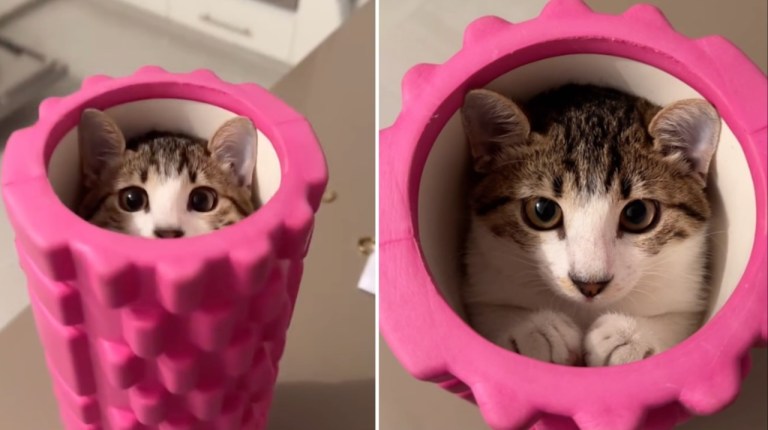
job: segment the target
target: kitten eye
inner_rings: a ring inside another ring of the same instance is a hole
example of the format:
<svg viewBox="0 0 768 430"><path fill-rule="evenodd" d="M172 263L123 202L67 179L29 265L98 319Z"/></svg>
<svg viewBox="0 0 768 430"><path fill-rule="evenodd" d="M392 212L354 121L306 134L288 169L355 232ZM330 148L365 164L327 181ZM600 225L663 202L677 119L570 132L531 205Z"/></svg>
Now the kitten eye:
<svg viewBox="0 0 768 430"><path fill-rule="evenodd" d="M197 212L208 212L214 209L217 204L217 195L216 191L208 187L197 187L190 194L188 202L188 208Z"/></svg>
<svg viewBox="0 0 768 430"><path fill-rule="evenodd" d="M531 227L538 230L548 230L559 226L562 220L562 211L559 205L555 202L549 199L539 197L530 199L525 202L523 210L524 218Z"/></svg>
<svg viewBox="0 0 768 430"><path fill-rule="evenodd" d="M651 200L633 200L626 205L622 211L620 218L620 227L625 231L632 233L641 233L653 226L658 214L658 206L656 202Z"/></svg>
<svg viewBox="0 0 768 430"><path fill-rule="evenodd" d="M127 212L135 212L144 209L148 206L149 200L145 190L140 187L133 186L122 189L119 193L118 200L119 198L119 205L121 209Z"/></svg>

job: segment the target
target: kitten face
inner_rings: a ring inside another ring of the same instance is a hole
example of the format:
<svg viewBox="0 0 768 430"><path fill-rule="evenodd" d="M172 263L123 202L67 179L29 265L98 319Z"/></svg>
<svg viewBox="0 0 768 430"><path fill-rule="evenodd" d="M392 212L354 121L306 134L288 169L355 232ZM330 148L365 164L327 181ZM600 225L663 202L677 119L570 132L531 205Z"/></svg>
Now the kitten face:
<svg viewBox="0 0 768 430"><path fill-rule="evenodd" d="M510 100L489 91L477 90L468 94L462 113L473 156L475 173L470 195L473 223L488 231L480 243L489 253L511 246L521 249L533 259L547 287L560 296L582 303L609 304L622 298L653 275L668 255L661 251L678 247L688 241L699 243L710 215L704 187L708 166L719 136L719 118L711 106L700 100L681 101L662 110L643 100L615 91L596 87L570 85L534 98L525 107L526 113Z"/></svg>
<svg viewBox="0 0 768 430"><path fill-rule="evenodd" d="M173 238L203 234L237 222L254 211L251 195L251 180L254 167L256 132L249 120L239 117L227 122L207 141L177 134L153 132L126 142L116 124L101 111L85 110L79 127L81 162L83 169L84 196L78 212L81 216L94 224L111 230L144 237Z"/></svg>

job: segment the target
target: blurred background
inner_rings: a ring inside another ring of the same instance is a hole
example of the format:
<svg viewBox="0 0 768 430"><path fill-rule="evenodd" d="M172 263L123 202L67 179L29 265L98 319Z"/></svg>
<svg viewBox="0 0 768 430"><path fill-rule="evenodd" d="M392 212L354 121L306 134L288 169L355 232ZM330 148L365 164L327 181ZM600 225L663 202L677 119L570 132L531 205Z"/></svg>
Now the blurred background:
<svg viewBox="0 0 768 430"><path fill-rule="evenodd" d="M324 149L330 172L328 190L316 219L313 242L305 262L303 282L291 324L270 418L270 429L328 429L351 430L373 428L375 381L375 297L357 288L375 237L374 199L375 173L375 0L0 0L0 161L9 134L36 121L38 104L44 97L66 95L78 89L83 78L93 74L124 76L145 65L158 65L174 73L209 68L227 82L254 82L272 91L310 121ZM11 230L0 200L0 429L59 430L58 414L30 310L24 277L18 265Z"/></svg>

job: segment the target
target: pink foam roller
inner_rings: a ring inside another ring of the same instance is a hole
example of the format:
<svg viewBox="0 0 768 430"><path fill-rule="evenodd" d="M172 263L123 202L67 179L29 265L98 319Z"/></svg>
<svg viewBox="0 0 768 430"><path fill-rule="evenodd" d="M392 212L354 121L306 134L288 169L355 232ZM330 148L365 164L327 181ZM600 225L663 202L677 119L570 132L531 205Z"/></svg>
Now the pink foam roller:
<svg viewBox="0 0 768 430"><path fill-rule="evenodd" d="M17 252L28 282L32 307L65 428L69 430L210 429L264 429L278 368L312 230L314 216L327 181L326 163L313 131L305 119L264 89L252 84L235 85L223 82L209 70L177 75L150 66L122 79L97 76L86 79L81 89L70 96L43 101L37 123L12 135L6 147L2 177L3 195L16 238ZM238 115L249 117L259 131L255 193L263 204L254 214L230 227L205 235L175 240L154 240L114 233L88 224L73 213L79 182L76 127L84 108L99 108L111 115L129 137L153 129L182 132L207 137L228 118Z"/></svg>
<svg viewBox="0 0 768 430"><path fill-rule="evenodd" d="M380 155L380 261L381 267L380 322L383 335L402 365L417 378L432 382L476 404L488 424L495 429L568 429L601 430L668 429L690 416L716 413L735 399L748 367L750 347L765 345L768 340L768 265L766 261L766 199L768 88L765 75L728 41L716 36L692 40L674 31L661 13L650 5L636 5L621 15L595 14L581 0L552 0L534 20L513 24L496 17L479 18L466 29L462 48L442 65L417 65L402 78L402 110L393 125L381 132ZM467 147L457 113L468 90L484 86L523 100L543 90L574 81L615 87L663 104L690 97L705 97L719 110L724 124L708 188L713 206L712 263L713 293L706 324L692 336L670 350L638 362L615 367L577 368L539 362L501 348L482 338L465 323L459 298L463 216L465 212L463 174L467 165Z"/></svg>

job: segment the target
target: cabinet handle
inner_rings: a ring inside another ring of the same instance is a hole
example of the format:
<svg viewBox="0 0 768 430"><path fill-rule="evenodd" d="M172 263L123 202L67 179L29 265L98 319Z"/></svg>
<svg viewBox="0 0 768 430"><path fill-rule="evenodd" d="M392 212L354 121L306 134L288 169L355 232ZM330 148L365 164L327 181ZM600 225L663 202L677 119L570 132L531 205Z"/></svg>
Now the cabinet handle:
<svg viewBox="0 0 768 430"><path fill-rule="evenodd" d="M358 239L358 250L360 254L364 256L368 256L372 254L374 250L375 244L375 239L369 236L365 236Z"/></svg>
<svg viewBox="0 0 768 430"><path fill-rule="evenodd" d="M331 203L335 201L337 199L338 195L336 191L332 190L328 190L323 194L322 198L322 202L325 203Z"/></svg>
<svg viewBox="0 0 768 430"><path fill-rule="evenodd" d="M249 37L253 36L249 28L243 27L239 27L215 18L209 14L206 13L200 16L200 20L207 24L212 25L225 30L244 36Z"/></svg>

